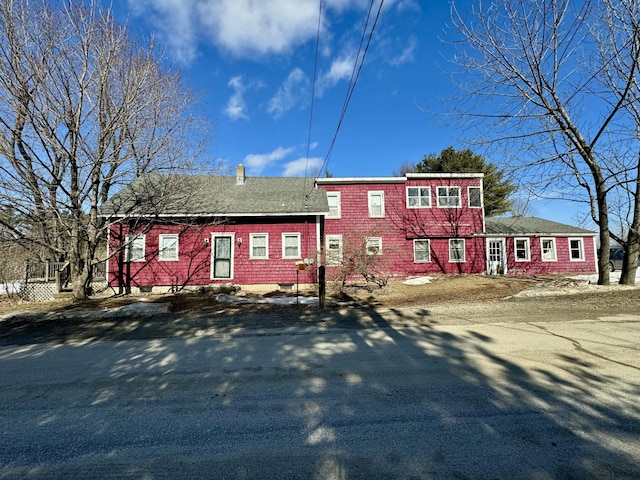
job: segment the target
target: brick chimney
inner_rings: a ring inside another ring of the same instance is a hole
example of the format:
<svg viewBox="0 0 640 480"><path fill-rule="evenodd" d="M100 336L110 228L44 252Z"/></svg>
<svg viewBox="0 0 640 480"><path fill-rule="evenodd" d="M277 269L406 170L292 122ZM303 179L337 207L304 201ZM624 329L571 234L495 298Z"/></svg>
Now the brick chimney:
<svg viewBox="0 0 640 480"><path fill-rule="evenodd" d="M245 168L243 164L239 164L237 167L236 172L236 185L244 185L246 176L245 175Z"/></svg>

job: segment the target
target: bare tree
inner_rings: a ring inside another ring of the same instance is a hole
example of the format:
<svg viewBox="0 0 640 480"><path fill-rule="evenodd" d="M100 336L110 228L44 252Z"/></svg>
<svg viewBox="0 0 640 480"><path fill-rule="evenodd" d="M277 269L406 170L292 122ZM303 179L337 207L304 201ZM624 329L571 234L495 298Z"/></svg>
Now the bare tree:
<svg viewBox="0 0 640 480"><path fill-rule="evenodd" d="M389 254L385 255L379 249L379 244L374 240L379 239L384 229L377 226L367 228L358 228L343 237L342 248L340 252L327 252L327 263L336 268L333 280L340 282L340 293L344 291L348 281L361 276L368 283L372 283L381 288L386 287L390 275Z"/></svg>
<svg viewBox="0 0 640 480"><path fill-rule="evenodd" d="M463 69L465 82L460 84L467 102L458 104L460 116L476 126L486 127L488 141L508 144L515 155L511 166L522 168L529 183L536 189L550 188L562 198L577 199L587 203L593 221L598 225L601 254L599 261L599 284L609 284L608 257L610 238L609 200L620 190L636 191L638 159L638 123L632 111L637 104L639 50L638 45L638 23L640 16L635 0L573 2L569 0L502 0L487 2L477 0L468 15L453 5L452 19L462 38L454 62ZM638 198L632 192L630 205L633 212ZM627 238L629 245L638 245L638 238Z"/></svg>
<svg viewBox="0 0 640 480"><path fill-rule="evenodd" d="M91 279L91 268L97 257L97 247L104 242L107 227L99 208L119 187L148 172L177 172L191 169L198 155L205 130L200 120L190 116L195 98L183 84L177 72L164 68L153 47L132 39L125 27L115 22L109 9L102 8L99 2L49 2L45 0L6 0L0 3L0 207L9 206L31 227L26 229L4 224L21 241L46 249L51 257L70 261L74 298L83 299ZM157 198L151 205L162 203Z"/></svg>

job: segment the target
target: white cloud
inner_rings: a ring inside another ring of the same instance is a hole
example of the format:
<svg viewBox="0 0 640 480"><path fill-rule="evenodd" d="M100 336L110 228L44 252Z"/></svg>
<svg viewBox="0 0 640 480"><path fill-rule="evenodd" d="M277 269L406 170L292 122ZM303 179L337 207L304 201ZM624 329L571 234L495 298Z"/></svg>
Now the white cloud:
<svg viewBox="0 0 640 480"><path fill-rule="evenodd" d="M246 0L128 0L129 7L134 17L143 18L154 26L159 36L165 39L176 57L186 63L194 59L197 53L197 42L205 41L238 57L249 57L288 53L295 47L315 38L318 26L318 0L270 0L266 1ZM339 14L349 9L364 9L369 3L365 0L327 0L324 8L322 31L326 32L330 27L330 13Z"/></svg>
<svg viewBox="0 0 640 480"><path fill-rule="evenodd" d="M204 32L213 43L237 56L248 56L287 52L294 46L301 44L312 38L317 30L318 12L318 5L316 0L272 0L264 2L257 2L253 0L218 0L201 2L198 11Z"/></svg>
<svg viewBox="0 0 640 480"><path fill-rule="evenodd" d="M244 93L248 87L244 84L241 76L236 76L229 80L228 84L234 91L228 100L227 105L224 111L225 115L234 120L244 119L248 121L249 117L247 110L247 106L244 97Z"/></svg>
<svg viewBox="0 0 640 480"><path fill-rule="evenodd" d="M355 55L351 53L344 53L335 59L334 59L328 71L327 71L320 76L317 86L319 95L322 95L324 91L336 85L340 81L350 79L353 71L355 59Z"/></svg>
<svg viewBox="0 0 640 480"><path fill-rule="evenodd" d="M400 53L400 54L390 58L389 63L394 66L399 66L405 63L410 62L414 60L414 53L417 47L418 42L415 36L412 36L408 41L407 45L404 46L404 48Z"/></svg>
<svg viewBox="0 0 640 480"><path fill-rule="evenodd" d="M190 63L197 55L197 35L196 0L128 0L128 5L134 17L143 17L153 25L160 37L166 41L177 61L186 64Z"/></svg>
<svg viewBox="0 0 640 480"><path fill-rule="evenodd" d="M276 94L268 101L267 110L274 118L279 118L286 112L295 108L304 106L309 98L309 85L310 83L308 78L300 68L295 68L289 75Z"/></svg>
<svg viewBox="0 0 640 480"><path fill-rule="evenodd" d="M422 9L417 1L413 0L402 0L397 3L397 8L399 12L407 12L416 13L420 14Z"/></svg>
<svg viewBox="0 0 640 480"><path fill-rule="evenodd" d="M263 169L273 164L291 154L294 148L287 148L279 147L269 153L261 154L250 154L245 157L244 163L247 168L247 172L252 175L259 175Z"/></svg>
<svg viewBox="0 0 640 480"><path fill-rule="evenodd" d="M285 169L283 173L284 176L314 176L318 174L323 163L323 159L319 157L315 157L309 158L303 157L296 160L289 162L285 165Z"/></svg>

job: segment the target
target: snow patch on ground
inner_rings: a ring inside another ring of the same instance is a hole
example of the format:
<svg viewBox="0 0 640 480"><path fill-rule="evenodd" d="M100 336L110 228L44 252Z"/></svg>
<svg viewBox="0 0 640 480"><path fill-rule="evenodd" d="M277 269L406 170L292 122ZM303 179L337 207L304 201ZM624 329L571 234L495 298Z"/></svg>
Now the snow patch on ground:
<svg viewBox="0 0 640 480"><path fill-rule="evenodd" d="M610 285L604 286L597 284L598 278L598 274L569 276L563 279L547 283L541 283L537 286L531 289L525 290L512 296L515 297L531 297L561 295L568 295L581 293L630 290L640 288L640 268L636 278L636 286L618 284L620 277L620 271L610 273Z"/></svg>
<svg viewBox="0 0 640 480"><path fill-rule="evenodd" d="M403 284L408 285L422 285L426 284L431 283L431 277L427 276L421 276L423 277L418 277L410 278L404 281L403 280Z"/></svg>
<svg viewBox="0 0 640 480"><path fill-rule="evenodd" d="M251 298L234 296L225 294L220 294L215 296L216 300L221 303L244 304L256 304L254 303L262 304L285 305L295 305L299 304L304 305L318 305L319 299L316 297L307 297L303 296L295 297L255 297Z"/></svg>
<svg viewBox="0 0 640 480"><path fill-rule="evenodd" d="M163 303L151 303L143 300L136 303L129 304L116 308L108 310L107 315L127 315L127 316L144 314L145 315L157 315L168 314L170 310L171 304L167 302Z"/></svg>

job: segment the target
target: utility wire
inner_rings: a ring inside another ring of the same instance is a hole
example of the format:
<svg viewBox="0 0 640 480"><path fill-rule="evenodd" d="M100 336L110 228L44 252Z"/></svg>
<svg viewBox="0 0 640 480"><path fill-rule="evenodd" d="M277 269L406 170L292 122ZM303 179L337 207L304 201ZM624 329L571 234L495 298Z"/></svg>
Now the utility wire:
<svg viewBox="0 0 640 480"><path fill-rule="evenodd" d="M319 171L318 176L326 169L331 156L340 129L357 83L369 48L371 43L372 37L380 16L384 0L380 0L376 16L368 37L364 52L360 55L371 16L375 0L371 0L369 9L356 58L354 62L354 66L350 82L337 126L329 148L322 166ZM358 59L360 62L358 66Z"/></svg>
<svg viewBox="0 0 640 480"><path fill-rule="evenodd" d="M305 172L305 179L303 187L303 206L306 206L307 200L307 196L306 189L308 174L309 160L313 119L315 96L315 91L317 80L317 73L318 59L321 24L323 0L319 0L319 7L317 31L316 39L314 63L312 87L311 92L311 100L308 133Z"/></svg>

